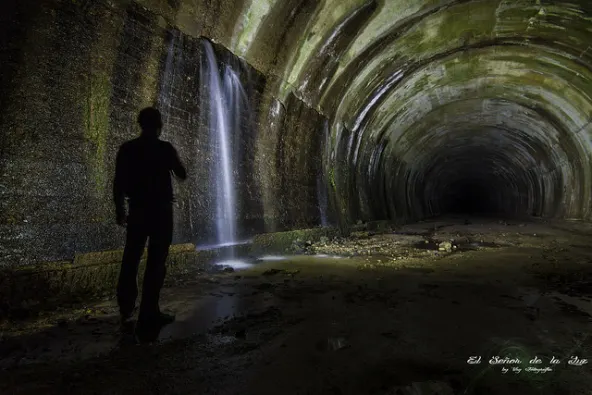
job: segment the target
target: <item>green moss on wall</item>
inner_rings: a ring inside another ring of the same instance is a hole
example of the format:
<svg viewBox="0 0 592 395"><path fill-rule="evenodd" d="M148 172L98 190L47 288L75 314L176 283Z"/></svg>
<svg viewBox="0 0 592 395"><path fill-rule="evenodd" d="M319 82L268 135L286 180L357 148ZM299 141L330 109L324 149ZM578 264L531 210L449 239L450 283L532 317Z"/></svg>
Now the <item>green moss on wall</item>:
<svg viewBox="0 0 592 395"><path fill-rule="evenodd" d="M151 46L145 61L144 68L143 77L141 81L141 86L139 90L141 94L140 108L151 106L156 103L160 88L159 79L160 56L164 50L164 40L162 36L154 36L151 40Z"/></svg>
<svg viewBox="0 0 592 395"><path fill-rule="evenodd" d="M88 155L89 159L90 172L92 177L91 182L97 195L102 196L105 192L107 176L105 166L106 145L108 136L109 124L109 112L111 92L111 84L109 75L101 71L97 71L90 74L90 89L86 106L86 112L87 126L85 132L85 138L90 142Z"/></svg>
<svg viewBox="0 0 592 395"><path fill-rule="evenodd" d="M333 189L336 190L337 190L335 178L335 171L334 167L331 167L329 171L329 175L330 183Z"/></svg>

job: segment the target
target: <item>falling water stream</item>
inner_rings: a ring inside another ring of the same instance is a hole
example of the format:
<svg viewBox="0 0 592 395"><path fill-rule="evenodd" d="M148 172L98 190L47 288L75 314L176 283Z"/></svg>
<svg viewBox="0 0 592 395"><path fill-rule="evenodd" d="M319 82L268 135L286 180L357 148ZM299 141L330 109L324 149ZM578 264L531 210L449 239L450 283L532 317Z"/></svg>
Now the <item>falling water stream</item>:
<svg viewBox="0 0 592 395"><path fill-rule="evenodd" d="M215 194L217 239L214 248L218 249L223 248L223 260L217 264L237 268L244 268L250 265L238 259L236 246L248 243L248 241L237 241L237 203L235 187L235 175L240 173L238 166L241 156L241 146L237 143L240 139L244 122L243 115L248 113L249 101L238 74L230 65L218 61L212 45L209 41L204 40L205 63L202 63L201 77L207 87L203 97L209 102L209 127L213 144L217 150L213 176Z"/></svg>
<svg viewBox="0 0 592 395"><path fill-rule="evenodd" d="M240 105L239 98L233 97L241 88L234 85L241 83L237 79L227 75L233 71L226 65L223 78L220 74L214 50L211 43L203 40L206 60L202 74L203 78L207 81L210 107L210 115L209 124L212 137L217 144L218 152L218 157L215 164L216 202L216 221L218 244L233 244L236 240L236 201L233 178L233 167L231 155L232 151L231 147L233 130L236 126L233 115L238 112L236 108L231 107Z"/></svg>

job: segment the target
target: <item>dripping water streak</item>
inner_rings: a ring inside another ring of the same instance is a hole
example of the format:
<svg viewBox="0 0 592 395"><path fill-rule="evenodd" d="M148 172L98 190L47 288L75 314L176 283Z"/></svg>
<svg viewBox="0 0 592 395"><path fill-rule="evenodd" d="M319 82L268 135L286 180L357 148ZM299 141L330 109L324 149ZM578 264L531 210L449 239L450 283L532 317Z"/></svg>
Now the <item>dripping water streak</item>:
<svg viewBox="0 0 592 395"><path fill-rule="evenodd" d="M167 127L169 123L173 85L175 70L175 48L177 41L177 33L173 30L172 36L167 53L165 64L165 68L160 89L160 93L158 97L158 105L164 119L163 119L165 127L164 133L167 133L168 129Z"/></svg>
<svg viewBox="0 0 592 395"><path fill-rule="evenodd" d="M322 165L321 168L321 175L317 179L317 196L319 205L320 217L322 226L329 226L327 215L328 208L328 204L326 170L326 166ZM325 120L324 127L324 137L325 157L325 161L329 161L330 150L329 131L329 122Z"/></svg>
<svg viewBox="0 0 592 395"><path fill-rule="evenodd" d="M165 62L165 67L160 88L159 94L157 98L157 104L163 118L163 135L176 146L178 142L175 138L175 134L171 132L171 113L173 105L173 90L175 77L178 69L182 68L183 62L183 54L182 50L183 44L183 37L178 30L172 30L170 41ZM190 235L194 235L194 221L191 202L188 206L189 214Z"/></svg>

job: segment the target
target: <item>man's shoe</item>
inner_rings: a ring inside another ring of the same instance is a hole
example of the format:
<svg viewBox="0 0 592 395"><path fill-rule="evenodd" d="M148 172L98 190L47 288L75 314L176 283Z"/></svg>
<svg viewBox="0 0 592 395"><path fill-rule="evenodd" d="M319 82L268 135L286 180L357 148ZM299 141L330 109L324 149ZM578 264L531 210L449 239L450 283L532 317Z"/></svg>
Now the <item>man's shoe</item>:
<svg viewBox="0 0 592 395"><path fill-rule="evenodd" d="M161 312L158 317L157 319L161 327L168 325L174 322L176 318L175 315L168 314L164 313Z"/></svg>
<svg viewBox="0 0 592 395"><path fill-rule="evenodd" d="M175 316L169 314L163 313L159 313L154 316L141 316L138 321L135 332L138 340L142 343L151 343L157 340L160 333L163 327L172 323L175 321Z"/></svg>
<svg viewBox="0 0 592 395"><path fill-rule="evenodd" d="M138 309L137 307L134 307L131 312L124 312L126 313L120 312L121 323L127 322L133 319L133 317L136 313Z"/></svg>
<svg viewBox="0 0 592 395"><path fill-rule="evenodd" d="M121 331L125 334L133 334L135 325L135 320L134 322L133 316L121 316Z"/></svg>
<svg viewBox="0 0 592 395"><path fill-rule="evenodd" d="M160 312L154 315L144 315L140 314L138 321L138 325L144 326L148 326L159 327L161 328L174 322L176 316Z"/></svg>
<svg viewBox="0 0 592 395"><path fill-rule="evenodd" d="M140 325L136 327L135 336L138 342L142 344L148 344L157 341L160 334L160 328L155 326L144 325Z"/></svg>

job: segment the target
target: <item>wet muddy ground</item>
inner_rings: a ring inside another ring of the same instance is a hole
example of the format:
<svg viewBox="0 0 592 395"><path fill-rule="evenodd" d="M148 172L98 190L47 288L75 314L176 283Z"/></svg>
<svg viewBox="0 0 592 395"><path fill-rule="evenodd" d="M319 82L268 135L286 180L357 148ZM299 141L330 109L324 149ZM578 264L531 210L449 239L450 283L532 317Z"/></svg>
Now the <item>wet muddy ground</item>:
<svg viewBox="0 0 592 395"><path fill-rule="evenodd" d="M9 322L1 327L0 356L0 394L243 394L416 394L592 394L592 242L592 225L578 222L509 221L451 218L408 225L385 233L357 232L347 239L327 240L306 247L309 255L250 259L243 269L194 274L162 290L163 309L176 312L178 321L162 330L157 344L141 346L121 344L115 300L45 314L34 321ZM506 364L489 363L495 357L513 359ZM481 364L466 363L472 357L481 357Z"/></svg>

